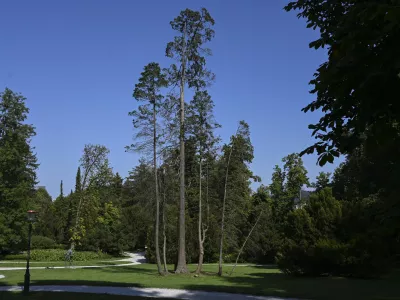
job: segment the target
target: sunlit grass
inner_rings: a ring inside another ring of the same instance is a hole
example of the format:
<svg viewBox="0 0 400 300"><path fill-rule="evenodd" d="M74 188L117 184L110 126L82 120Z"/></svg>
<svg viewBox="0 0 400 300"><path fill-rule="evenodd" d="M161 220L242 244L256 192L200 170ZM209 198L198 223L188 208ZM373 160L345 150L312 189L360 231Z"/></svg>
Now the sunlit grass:
<svg viewBox="0 0 400 300"><path fill-rule="evenodd" d="M232 276L227 276L232 267L224 267L224 275L220 277L216 275L218 265L204 265L204 274L198 277L193 274L178 275L172 274L165 276L161 276L157 274L155 265L147 264L134 266L112 267L97 269L55 269L31 270L31 280L33 285L46 285L50 284L65 285L90 285L147 287L170 288L227 292L309 299L383 299L400 300L400 272L395 272L386 278L373 280L348 279L331 277L317 278L296 278L284 275L274 267L250 266L238 266ZM23 285L24 271L20 271L0 271L6 278L0 280L0 284L7 285ZM193 272L196 266L189 264L189 269ZM171 271L173 266L170 266Z"/></svg>

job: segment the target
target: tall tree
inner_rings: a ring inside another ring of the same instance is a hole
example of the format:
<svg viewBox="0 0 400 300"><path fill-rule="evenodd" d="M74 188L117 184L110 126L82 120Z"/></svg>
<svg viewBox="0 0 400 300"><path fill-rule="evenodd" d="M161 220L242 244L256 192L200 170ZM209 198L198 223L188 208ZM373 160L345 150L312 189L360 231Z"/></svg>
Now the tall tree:
<svg viewBox="0 0 400 300"><path fill-rule="evenodd" d="M84 228L83 221L81 215L82 207L86 205L85 200L87 199L91 199L90 195L87 195L83 192L99 179L99 175L103 173L106 168L108 171L108 163L107 156L109 151L106 147L102 145L97 145L89 144L84 147L83 155L80 160L80 166L83 170L83 175L81 183L77 185L81 188L80 189L77 196L78 198L78 205L76 210L75 225L73 229L71 240L71 248L74 248L77 241L81 239L84 232ZM80 176L80 167L78 170L77 178L78 180L78 173Z"/></svg>
<svg viewBox="0 0 400 300"><path fill-rule="evenodd" d="M270 186L269 186L271 194L272 202L272 213L275 220L276 221L280 220L279 219L282 215L283 204L284 192L284 184L286 175L282 169L277 165L275 165L274 170L272 176L272 180Z"/></svg>
<svg viewBox="0 0 400 300"><path fill-rule="evenodd" d="M36 181L36 170L38 166L36 156L33 152L33 148L30 143L33 136L35 136L35 128L26 122L29 111L25 104L26 98L7 88L0 95L0 249L5 252L15 249L22 241L24 235L25 213L28 206L28 200L33 194Z"/></svg>
<svg viewBox="0 0 400 300"><path fill-rule="evenodd" d="M53 204L51 196L48 194L47 190L43 187L39 187L35 192L32 203L32 209L38 212L37 221L35 227L34 234L37 235L44 236L49 238L54 239L54 229L56 220L55 220L53 212Z"/></svg>
<svg viewBox="0 0 400 300"><path fill-rule="evenodd" d="M135 137L136 143L130 146L131 150L142 152L148 152L147 147L151 145L153 157L153 163L154 185L156 206L155 227L155 248L158 271L162 275L162 269L159 248L159 233L160 211L160 201L158 177L157 163L158 145L160 143L158 118L161 109L163 109L163 97L159 90L167 86L166 74L162 74L159 64L153 62L145 66L138 83L135 86L133 97L138 101L146 102L137 109L129 114L133 117L133 123L135 127L140 129Z"/></svg>
<svg viewBox="0 0 400 300"><path fill-rule="evenodd" d="M296 153L292 153L283 158L282 161L284 164L284 170L286 179L285 186L285 196L287 203L287 210L290 211L294 206L294 202L296 198L301 200L301 190L304 185L309 185L309 181L307 175L307 171L300 156Z"/></svg>
<svg viewBox="0 0 400 300"><path fill-rule="evenodd" d="M320 172L316 178L316 182L312 184L312 187L316 189L314 190L317 192L325 188L330 186L330 181L331 173L327 172Z"/></svg>
<svg viewBox="0 0 400 300"><path fill-rule="evenodd" d="M64 198L62 197L64 197L63 190L63 182L61 179L60 186L60 197Z"/></svg>
<svg viewBox="0 0 400 300"><path fill-rule="evenodd" d="M75 192L77 193L81 192L82 188L82 182L81 173L81 169L82 168L78 167L77 174L76 173L75 188Z"/></svg>
<svg viewBox="0 0 400 300"><path fill-rule="evenodd" d="M251 163L253 158L253 147L251 143L249 125L244 121L240 121L236 134L231 137L230 144L224 146L222 159L224 163L224 186L222 204L221 229L219 244L219 266L218 275L222 276L223 251L225 231L226 231L226 216L227 200L229 197L230 207L230 216L230 225L233 229L235 226L234 222L240 222L239 215L245 215L247 200L250 200L250 194L249 179L252 178L258 180L248 168L248 163Z"/></svg>
<svg viewBox="0 0 400 300"><path fill-rule="evenodd" d="M202 8L199 12L188 9L181 11L180 15L170 22L172 29L178 32L173 41L168 43L166 49L166 56L178 60L178 65L172 64L169 70L169 81L172 86L179 86L180 94L180 103L179 107L180 117L180 132L179 136L180 144L180 198L179 221L179 236L178 259L175 273L187 273L185 243L185 98L184 96L186 84L190 88L192 87L201 88L205 86L207 82L213 79L214 75L205 68L206 62L205 56L211 55L210 49L203 47L203 44L210 41L214 35L214 31L212 27L214 24L214 20L206 9Z"/></svg>
<svg viewBox="0 0 400 300"><path fill-rule="evenodd" d="M189 132L194 138L197 144L196 147L199 164L199 191L198 198L199 196L198 207L199 205L198 221L199 258L196 273L201 273L204 256L204 245L205 237L208 227L203 224L202 213L203 213L202 194L202 184L204 175L203 166L203 159L212 151L219 139L214 136L214 130L221 126L214 120L213 111L214 105L210 95L205 91L197 91L194 96L193 100L190 102L188 112L188 122Z"/></svg>

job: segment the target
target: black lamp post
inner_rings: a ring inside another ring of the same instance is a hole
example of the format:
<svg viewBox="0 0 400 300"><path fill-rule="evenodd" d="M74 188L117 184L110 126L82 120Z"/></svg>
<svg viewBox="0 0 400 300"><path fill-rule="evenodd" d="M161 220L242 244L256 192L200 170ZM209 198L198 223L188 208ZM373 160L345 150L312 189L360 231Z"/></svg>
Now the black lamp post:
<svg viewBox="0 0 400 300"><path fill-rule="evenodd" d="M36 212L32 210L29 210L27 213L27 217L29 224L28 243L27 261L26 270L24 281L24 293L29 293L30 285L30 276L29 265L30 257L31 239L32 229L32 225L35 221L36 217Z"/></svg>

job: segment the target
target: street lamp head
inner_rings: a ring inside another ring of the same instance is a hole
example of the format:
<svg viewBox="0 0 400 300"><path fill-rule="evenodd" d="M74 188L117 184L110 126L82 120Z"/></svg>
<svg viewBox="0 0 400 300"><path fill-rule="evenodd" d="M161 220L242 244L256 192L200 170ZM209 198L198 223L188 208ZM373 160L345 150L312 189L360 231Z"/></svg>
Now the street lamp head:
<svg viewBox="0 0 400 300"><path fill-rule="evenodd" d="M27 213L27 217L28 221L33 223L34 221L35 223L36 217L37 212L32 210L28 210Z"/></svg>

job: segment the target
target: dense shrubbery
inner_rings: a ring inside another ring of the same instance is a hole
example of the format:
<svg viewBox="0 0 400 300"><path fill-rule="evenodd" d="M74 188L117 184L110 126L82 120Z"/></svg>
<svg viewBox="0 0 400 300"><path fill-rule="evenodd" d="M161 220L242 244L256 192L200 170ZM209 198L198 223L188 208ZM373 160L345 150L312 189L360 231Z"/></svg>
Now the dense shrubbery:
<svg viewBox="0 0 400 300"><path fill-rule="evenodd" d="M382 239L382 233L366 229L366 233L362 234L358 233L348 234L352 231L345 226L356 226L360 219L365 218L366 211L358 211L359 206L349 205L342 206L332 195L330 187L312 195L309 202L305 208L295 210L288 215L285 231L286 237L284 244L277 258L278 265L284 273L295 275L311 275L315 276L326 275L334 275L360 277L377 277L389 269L390 255L389 250ZM348 219L350 215L354 216L350 225ZM357 210L360 216L354 215ZM342 235L344 230L348 235Z"/></svg>
<svg viewBox="0 0 400 300"><path fill-rule="evenodd" d="M34 249L54 249L58 248L62 249L64 247L61 245L57 245L55 241L50 238L42 236L32 236L31 243L31 248Z"/></svg>
<svg viewBox="0 0 400 300"><path fill-rule="evenodd" d="M43 250L31 250L31 261L64 261L66 252L66 250L58 249L47 249ZM76 261L86 261L104 259L109 259L112 257L105 253L100 252L80 251L74 251L73 260ZM2 259L7 260L26 260L26 254L15 254L11 255L7 255Z"/></svg>

